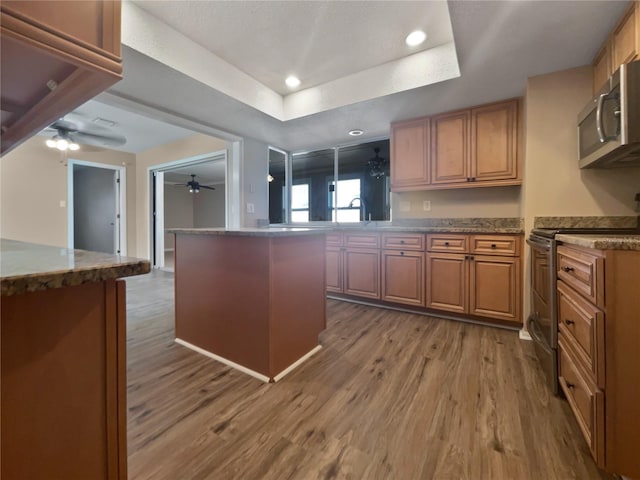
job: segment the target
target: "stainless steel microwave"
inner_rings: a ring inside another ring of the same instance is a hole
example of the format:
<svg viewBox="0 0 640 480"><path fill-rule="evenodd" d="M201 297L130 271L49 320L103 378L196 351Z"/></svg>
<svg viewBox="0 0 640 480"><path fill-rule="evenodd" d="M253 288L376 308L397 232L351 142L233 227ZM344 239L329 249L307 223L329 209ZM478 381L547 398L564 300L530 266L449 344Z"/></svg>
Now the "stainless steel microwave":
<svg viewBox="0 0 640 480"><path fill-rule="evenodd" d="M640 60L621 66L611 77L603 89L582 111L578 117L579 168L607 168L631 166L640 166Z"/></svg>

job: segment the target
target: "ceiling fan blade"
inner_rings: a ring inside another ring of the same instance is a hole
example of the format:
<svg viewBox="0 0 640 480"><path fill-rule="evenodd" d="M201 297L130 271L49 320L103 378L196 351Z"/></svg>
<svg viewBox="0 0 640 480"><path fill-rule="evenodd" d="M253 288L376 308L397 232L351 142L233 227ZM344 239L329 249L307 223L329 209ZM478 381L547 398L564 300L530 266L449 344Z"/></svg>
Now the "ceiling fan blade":
<svg viewBox="0 0 640 480"><path fill-rule="evenodd" d="M211 190L215 190L215 188L213 187L202 185L201 184L199 188L202 188Z"/></svg>
<svg viewBox="0 0 640 480"><path fill-rule="evenodd" d="M76 132L78 129L75 123L63 119L59 119L51 124L49 128L55 129L56 130L60 129L64 130L68 132Z"/></svg>
<svg viewBox="0 0 640 480"><path fill-rule="evenodd" d="M115 133L101 134L95 134L86 132L76 131L69 136L75 141L79 143L97 146L110 147L123 146L126 142L126 137Z"/></svg>

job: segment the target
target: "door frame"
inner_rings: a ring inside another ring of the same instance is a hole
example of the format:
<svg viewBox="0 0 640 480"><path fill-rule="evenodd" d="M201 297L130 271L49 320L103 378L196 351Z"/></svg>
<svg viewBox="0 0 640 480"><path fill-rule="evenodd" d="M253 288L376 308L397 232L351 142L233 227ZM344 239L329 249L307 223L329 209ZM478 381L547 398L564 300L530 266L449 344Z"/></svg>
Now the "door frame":
<svg viewBox="0 0 640 480"><path fill-rule="evenodd" d="M148 203L149 208L147 217L148 221L149 243L149 257L152 267L160 269L164 268L164 255L159 256L159 261L156 261L156 250L160 244L164 252L164 235L157 235L157 226L156 217L154 214L154 205L164 208L164 197L160 201L156 198L155 177L158 172L165 172L176 168L199 164L211 161L224 161L225 169L225 226L228 227L230 223L230 200L232 192L229 186L229 172L231 168L229 164L230 158L226 149L224 149L157 164L147 167L146 179L147 183L147 190L149 194ZM164 215L162 215L161 224L164 231Z"/></svg>
<svg viewBox="0 0 640 480"><path fill-rule="evenodd" d="M127 252L127 242L126 187L126 167L122 166L95 162L73 159L68 159L67 164L67 238L68 248L74 249L74 177L73 172L75 165L112 170L119 172L119 187L117 191L115 200L116 204L116 213L117 217L116 228L117 233L116 238L119 244L119 255L126 256ZM118 250L118 245L115 249Z"/></svg>

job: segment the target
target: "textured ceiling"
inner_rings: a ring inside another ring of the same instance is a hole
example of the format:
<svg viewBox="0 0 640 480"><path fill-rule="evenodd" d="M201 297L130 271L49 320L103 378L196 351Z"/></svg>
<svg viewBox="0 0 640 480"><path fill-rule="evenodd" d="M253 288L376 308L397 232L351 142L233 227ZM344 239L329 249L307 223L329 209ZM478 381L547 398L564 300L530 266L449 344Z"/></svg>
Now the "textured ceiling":
<svg viewBox="0 0 640 480"><path fill-rule="evenodd" d="M302 82L301 89L318 85L452 41L452 34L446 1L379 1L375 2L349 1L238 1L234 2L174 1L155 1L145 0L132 2L192 40L273 90L284 96L292 91L283 82L288 75L296 75ZM427 42L417 47L410 47L405 44L406 35L417 28L427 32Z"/></svg>
<svg viewBox="0 0 640 480"><path fill-rule="evenodd" d="M346 131L361 127L365 132L362 141L388 135L390 122L432 114L511 97L523 95L528 77L589 64L626 6L627 1L456 1L448 3L461 74L458 78L325 111L293 120L282 122L206 85L202 82L128 47L123 47L124 79L98 100L109 103L115 98L134 101L236 136L254 138L287 150L306 150L354 142ZM285 32L291 22L284 16L282 21ZM322 43L326 36L314 36L314 42ZM390 15L388 29L394 29L394 18ZM313 29L313 21L308 21L309 32ZM356 61L358 52L349 54ZM357 24L358 18L353 16L352 22ZM125 108L135 110L132 103ZM362 9L366 9L367 2L362 2ZM269 68L264 62L260 68Z"/></svg>

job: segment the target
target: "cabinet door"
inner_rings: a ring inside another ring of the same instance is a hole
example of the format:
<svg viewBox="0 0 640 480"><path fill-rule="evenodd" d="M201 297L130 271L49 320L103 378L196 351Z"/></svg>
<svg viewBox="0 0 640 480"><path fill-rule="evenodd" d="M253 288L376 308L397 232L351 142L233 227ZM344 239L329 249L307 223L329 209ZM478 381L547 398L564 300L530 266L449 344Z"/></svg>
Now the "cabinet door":
<svg viewBox="0 0 640 480"><path fill-rule="evenodd" d="M326 250L326 288L327 292L343 293L342 282L343 278L342 274L343 266L343 253L340 247L336 248L328 247Z"/></svg>
<svg viewBox="0 0 640 480"><path fill-rule="evenodd" d="M380 255L380 251L373 249L347 249L343 252L344 270L344 293L369 298L380 299L380 277L379 273Z"/></svg>
<svg viewBox="0 0 640 480"><path fill-rule="evenodd" d="M392 125L391 132L391 190L397 190L410 189L429 184L428 154L429 134L429 119L421 119Z"/></svg>
<svg viewBox="0 0 640 480"><path fill-rule="evenodd" d="M466 111L450 113L436 116L432 118L431 145L432 149L431 158L431 184L467 183L470 176L469 164L469 129L470 111Z"/></svg>
<svg viewBox="0 0 640 480"><path fill-rule="evenodd" d="M517 100L513 100L490 105L472 110L471 147L471 175L472 181L487 181L513 179L517 178Z"/></svg>
<svg viewBox="0 0 640 480"><path fill-rule="evenodd" d="M461 313L466 313L468 309L467 281L468 275L468 262L462 254L427 253L426 272L426 307L430 308Z"/></svg>
<svg viewBox="0 0 640 480"><path fill-rule="evenodd" d="M423 285L424 271L424 256L423 252L390 250L385 250L382 255L382 300L392 302L418 306L424 306L424 289Z"/></svg>
<svg viewBox="0 0 640 480"><path fill-rule="evenodd" d="M612 48L613 70L617 69L621 64L630 62L638 58L640 47L640 27L638 24L640 13L638 13L639 8L636 2L631 2L629 7L612 33Z"/></svg>
<svg viewBox="0 0 640 480"><path fill-rule="evenodd" d="M595 58L593 64L593 94L596 95L608 80L612 72L611 43L607 41Z"/></svg>
<svg viewBox="0 0 640 480"><path fill-rule="evenodd" d="M520 278L520 259L511 257L485 256L473 256L470 265L470 314L520 323L520 298L519 294Z"/></svg>

